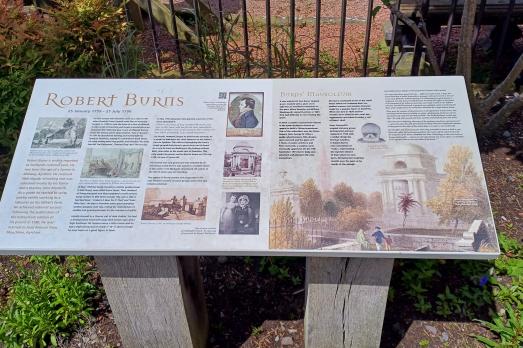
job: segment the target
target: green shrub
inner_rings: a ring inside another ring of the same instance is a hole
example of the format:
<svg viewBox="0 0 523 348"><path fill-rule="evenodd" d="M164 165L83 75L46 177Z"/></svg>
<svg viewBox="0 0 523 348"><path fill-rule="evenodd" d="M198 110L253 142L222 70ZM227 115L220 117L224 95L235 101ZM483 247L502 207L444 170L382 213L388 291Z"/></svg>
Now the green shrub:
<svg viewBox="0 0 523 348"><path fill-rule="evenodd" d="M29 74L35 75L39 72L45 69L46 64L50 59L45 47L46 45L44 31L47 22L43 18L25 11L21 0L0 0L0 78L16 71L24 70Z"/></svg>
<svg viewBox="0 0 523 348"><path fill-rule="evenodd" d="M125 19L125 14L122 6L114 6L112 0L59 0L56 7L48 10L51 25L47 26L45 34L47 47L55 57L53 71L55 75L65 77L78 77L97 76L101 73L104 61L104 52L107 44L111 44L114 40L118 42L127 35L129 25Z"/></svg>
<svg viewBox="0 0 523 348"><path fill-rule="evenodd" d="M54 2L54 7L42 9L45 15L24 11L22 0L0 0L0 171L6 172L17 142L19 133L29 101L35 79L47 77L93 77L101 76L107 61L108 52L114 52L113 46L125 42L127 50L125 58L129 68L134 70L133 63L137 66L136 60L141 58L134 45L134 38L125 19L123 6L114 6L112 0L60 0ZM142 72L141 65L131 73L137 76Z"/></svg>
<svg viewBox="0 0 523 348"><path fill-rule="evenodd" d="M44 24L43 20L35 15L24 12L22 1L0 0L0 153L12 154L13 153L30 96L34 79L39 76L47 76L46 71L51 59L47 53L45 47L43 32Z"/></svg>
<svg viewBox="0 0 523 348"><path fill-rule="evenodd" d="M505 277L497 277L490 280L493 285L495 299L501 308L492 317L490 321L479 320L479 322L493 333L499 337L499 340L495 340L479 335L475 336L479 341L489 347L523 347L523 247L518 240L512 239L503 234L499 234L499 240L502 254L494 263L496 275Z"/></svg>
<svg viewBox="0 0 523 348"><path fill-rule="evenodd" d="M63 264L58 257L44 256L46 257L31 257L32 263L30 268L22 270L20 278L15 282L10 290L8 302L6 306L0 310L0 341L8 347L45 347L51 345L56 346L58 336L66 337L74 328L86 322L90 314L89 299L96 294L96 287L88 281L89 267L85 258L69 257Z"/></svg>
<svg viewBox="0 0 523 348"><path fill-rule="evenodd" d="M34 78L29 71L18 70L4 77L0 77L0 147L4 153L13 153L15 148L20 126L21 126L31 93Z"/></svg>

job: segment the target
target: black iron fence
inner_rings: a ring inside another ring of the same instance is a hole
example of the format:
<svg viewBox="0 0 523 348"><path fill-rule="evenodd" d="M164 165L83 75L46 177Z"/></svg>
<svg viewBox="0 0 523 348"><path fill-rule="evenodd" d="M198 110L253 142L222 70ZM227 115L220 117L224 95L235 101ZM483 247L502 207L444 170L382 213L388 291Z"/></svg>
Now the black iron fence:
<svg viewBox="0 0 523 348"><path fill-rule="evenodd" d="M186 10L193 18L188 20L185 15L185 22L194 34L193 40L179 32L177 22L182 21L182 16L172 0L144 0L130 0L141 7L141 11L146 14L154 48L156 64L160 73L164 71L158 31L166 28L172 35L175 62L171 65L182 78L188 74L184 65L189 58L199 67L199 72L206 77L269 77L282 76L281 69L275 72L275 63L285 66L285 77L296 77L298 70L296 24L296 0L290 0L287 21L284 29L287 37L285 47L275 45L271 11L271 0L265 0L264 29L265 42L250 42L251 28L260 24L249 16L248 0L239 0L239 10L233 14L224 12L223 0L216 0L217 12L200 0L192 0L192 6ZM442 68L447 62L452 29L457 26L464 4L455 0L446 1L412 0L397 0L391 5L416 22L421 31L429 36L435 27L447 26L442 50L439 54L439 64ZM522 22L523 4L514 0L507 0L490 4L487 0L481 0L477 6L475 22L475 30L472 46L475 51L481 26L487 24L499 27L495 44L495 53L492 65L494 71L499 63L508 40L515 39L508 32ZM425 49L421 41L416 38L408 27L403 25L396 15L390 14L391 31L387 38L388 50L386 65L383 75L390 76L394 73L396 61L395 49L412 52L410 75L419 75L421 59ZM373 0L367 0L364 38L361 53L361 65L358 71L361 76L369 76L369 54L373 20L378 10L387 10L381 2L375 4ZM311 77L320 77L321 63L322 41L320 35L322 24L322 0L315 0L313 52L311 59ZM347 22L348 4L347 0L341 0L338 40L338 50L335 75L339 77L344 76L345 53ZM168 9L170 19L160 24L157 8L163 6ZM233 36L241 42L231 47L230 40ZM212 48L207 42L211 36L213 41ZM127 5L127 12L131 11Z"/></svg>

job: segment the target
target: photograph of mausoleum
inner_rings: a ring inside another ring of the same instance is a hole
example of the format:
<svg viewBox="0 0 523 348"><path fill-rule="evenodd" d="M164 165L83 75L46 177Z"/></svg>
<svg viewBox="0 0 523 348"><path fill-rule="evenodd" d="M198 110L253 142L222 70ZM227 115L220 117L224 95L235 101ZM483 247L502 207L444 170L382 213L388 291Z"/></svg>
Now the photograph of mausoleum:
<svg viewBox="0 0 523 348"><path fill-rule="evenodd" d="M396 144L388 146L372 165L375 169L366 176L356 175L341 180L338 172L333 175L325 171L326 166L313 170L310 177L299 182L291 180L287 174L294 169L280 169L280 178L271 188L270 233L270 247L274 249L303 249L385 251L497 252L497 241L485 185L478 159L474 159L470 148L458 144L445 146L444 158L438 158L420 144ZM339 179L331 185L331 176Z"/></svg>
<svg viewBox="0 0 523 348"><path fill-rule="evenodd" d="M141 220L204 220L206 215L207 205L207 189L199 188L146 188Z"/></svg>
<svg viewBox="0 0 523 348"><path fill-rule="evenodd" d="M143 153L143 149L124 149L112 148L108 149L104 148L89 148L86 152L84 163L82 170L81 177L86 178L139 178Z"/></svg>
<svg viewBox="0 0 523 348"><path fill-rule="evenodd" d="M241 141L239 142L233 141L228 141L224 159L224 164L223 177L261 177L261 168L262 154L257 150L257 146L259 146L259 142L250 141L252 142Z"/></svg>
<svg viewBox="0 0 523 348"><path fill-rule="evenodd" d="M34 134L31 146L33 148L77 148L81 147L84 134L87 122L85 118L39 118L36 129Z"/></svg>

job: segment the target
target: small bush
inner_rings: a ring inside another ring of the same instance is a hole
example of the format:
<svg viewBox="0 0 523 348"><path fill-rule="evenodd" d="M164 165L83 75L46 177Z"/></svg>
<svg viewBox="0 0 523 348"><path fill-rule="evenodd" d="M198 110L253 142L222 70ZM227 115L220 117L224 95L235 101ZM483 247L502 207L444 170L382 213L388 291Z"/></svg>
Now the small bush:
<svg viewBox="0 0 523 348"><path fill-rule="evenodd" d="M128 34L129 25L126 21L124 11L122 6L115 7L112 0L59 0L56 7L48 10L51 25L47 26L45 34L47 46L55 58L53 69L53 74L70 77L78 77L97 76L101 73L104 61L104 53L107 45L114 41L118 42Z"/></svg>
<svg viewBox="0 0 523 348"><path fill-rule="evenodd" d="M108 52L118 52L120 57L124 57L126 66L120 68L118 73L136 76L142 73L142 66L135 62L141 56L134 44L134 38L125 17L122 6L114 6L112 0L75 0L69 1L61 0L53 2L54 7L42 9L44 14L25 12L22 0L0 0L0 171L7 171L11 156L14 152L35 79L47 77L98 77L110 63L113 69L116 60L108 61ZM122 53L122 41L126 50ZM113 45L119 45L117 50L113 49ZM126 72L126 67L132 71Z"/></svg>
<svg viewBox="0 0 523 348"><path fill-rule="evenodd" d="M42 19L33 14L24 13L22 1L0 0L0 153L13 154L20 129L31 93L33 82L36 77L47 76L46 71L50 58L46 51L43 33L44 23Z"/></svg>
<svg viewBox="0 0 523 348"><path fill-rule="evenodd" d="M46 257L32 257L31 268L22 270L21 275L15 282L10 290L8 302L6 306L0 310L0 342L5 343L7 347L46 347L50 345L56 346L58 336L66 337L74 328L85 323L90 315L89 301L97 292L96 287L88 281L89 267L85 258L69 257L63 264L58 257L44 256Z"/></svg>

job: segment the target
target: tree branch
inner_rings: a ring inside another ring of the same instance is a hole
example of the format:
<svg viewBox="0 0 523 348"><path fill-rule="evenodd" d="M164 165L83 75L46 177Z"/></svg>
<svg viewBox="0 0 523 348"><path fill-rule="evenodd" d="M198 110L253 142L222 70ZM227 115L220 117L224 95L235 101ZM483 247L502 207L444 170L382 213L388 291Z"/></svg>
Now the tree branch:
<svg viewBox="0 0 523 348"><path fill-rule="evenodd" d="M523 94L519 94L518 96L513 99L509 101L499 110L493 115L491 117L487 123L481 128L485 130L485 133L490 134L499 126L500 122L511 114L515 111L523 107Z"/></svg>
<svg viewBox="0 0 523 348"><path fill-rule="evenodd" d="M428 57L434 71L435 75L441 75L441 71L429 36L424 35L415 22L409 18L403 13L397 9L393 5L393 3L383 2L386 7L400 20L406 25L414 32L418 39L420 39L425 46Z"/></svg>
<svg viewBox="0 0 523 348"><path fill-rule="evenodd" d="M509 73L506 77L484 100L480 102L480 109L486 110L487 113L492 107L512 86L514 82L523 71L523 54L521 54L517 61Z"/></svg>

